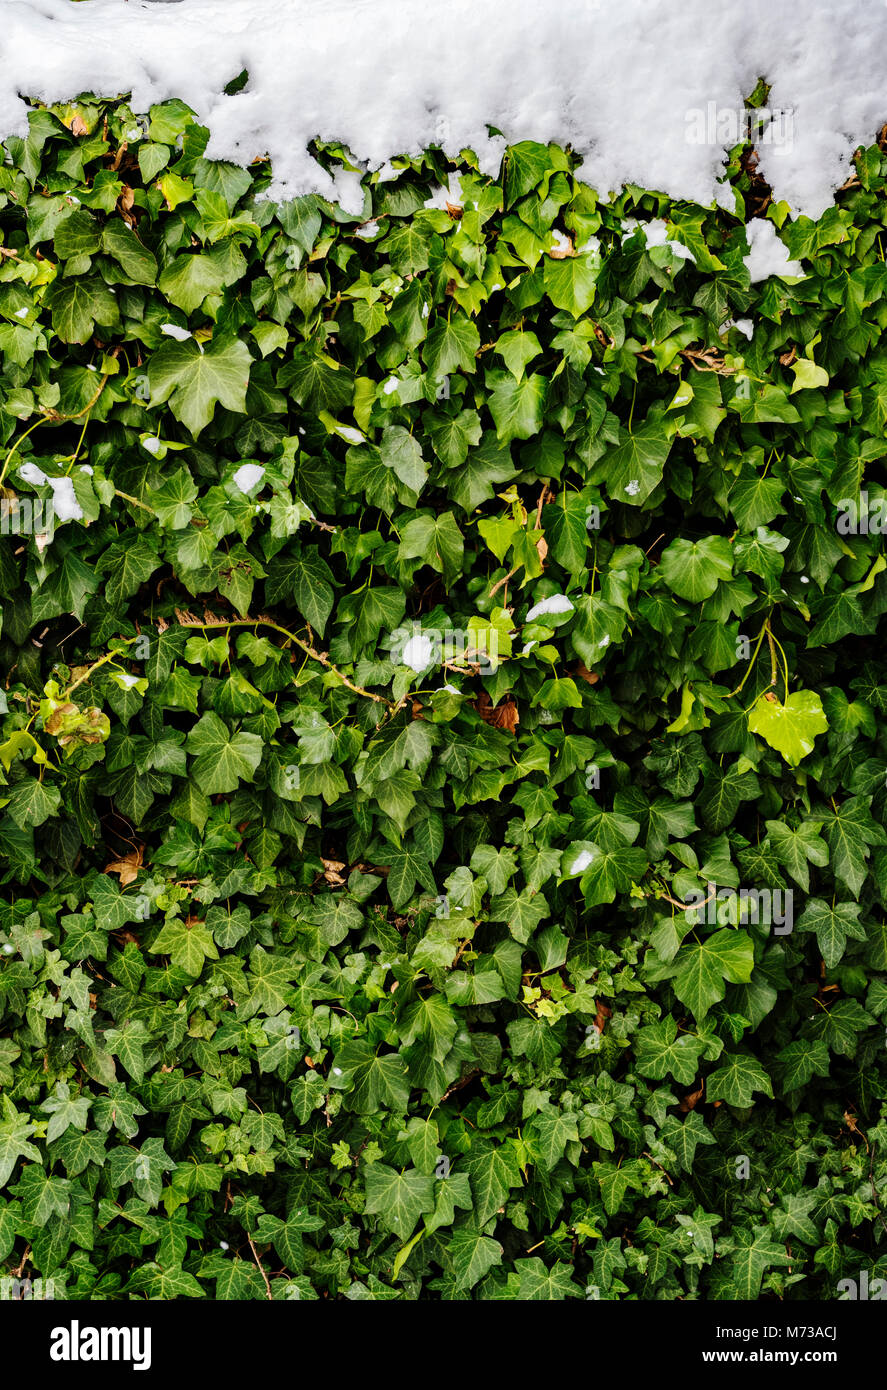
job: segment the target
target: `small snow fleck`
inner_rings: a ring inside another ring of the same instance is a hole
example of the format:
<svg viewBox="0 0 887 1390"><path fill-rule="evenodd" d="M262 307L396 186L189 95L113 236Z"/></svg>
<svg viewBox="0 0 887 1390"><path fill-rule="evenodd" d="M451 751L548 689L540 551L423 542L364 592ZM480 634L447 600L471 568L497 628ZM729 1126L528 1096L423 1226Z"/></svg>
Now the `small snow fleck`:
<svg viewBox="0 0 887 1390"><path fill-rule="evenodd" d="M30 483L35 486L39 486L47 482L47 476L34 463L26 463L19 468L19 477L24 481Z"/></svg>
<svg viewBox="0 0 887 1390"><path fill-rule="evenodd" d="M804 277L805 273L800 262L791 260L788 249L778 235L773 222L758 218L748 223L746 230L750 251L742 260L748 269L751 283L761 282L771 276L791 276Z"/></svg>
<svg viewBox="0 0 887 1390"><path fill-rule="evenodd" d="M624 490L627 494L633 496L638 494L640 490L640 484L639 480L631 480L626 486Z"/></svg>
<svg viewBox="0 0 887 1390"><path fill-rule="evenodd" d="M131 689L136 686L141 678L135 675L128 673L117 673L117 678L126 689Z"/></svg>
<svg viewBox="0 0 887 1390"><path fill-rule="evenodd" d="M223 1250L229 1250L229 1243L225 1241L219 1241L219 1248Z"/></svg>
<svg viewBox="0 0 887 1390"><path fill-rule="evenodd" d="M464 201L464 197L460 178L452 172L448 177L446 186L441 185L433 190L431 197L424 202L424 208L446 211L450 208L462 208Z"/></svg>
<svg viewBox="0 0 887 1390"><path fill-rule="evenodd" d="M605 648L609 645L610 641L609 635L605 635L597 644L599 649Z"/></svg>
<svg viewBox="0 0 887 1390"><path fill-rule="evenodd" d="M573 874L582 872L592 863L593 857L589 851L585 850L581 850L576 855L568 871Z"/></svg>
<svg viewBox="0 0 887 1390"><path fill-rule="evenodd" d="M665 246L679 259L689 260L695 263L695 259L691 251L681 243L667 237L667 225L665 219L654 219L646 223L639 223L636 219L627 218L624 224L627 236L633 235L639 226L644 233L647 249Z"/></svg>
<svg viewBox="0 0 887 1390"><path fill-rule="evenodd" d="M256 464L243 464L234 474L232 480L235 486L243 493L247 495L255 491L264 478L265 468Z"/></svg>
<svg viewBox="0 0 887 1390"><path fill-rule="evenodd" d="M24 306L15 311L15 317L22 319L27 318L29 310Z"/></svg>
<svg viewBox="0 0 887 1390"><path fill-rule="evenodd" d="M395 377L390 377L384 384L382 389L385 395L390 395L398 389L400 383L398 381Z"/></svg>
<svg viewBox="0 0 887 1390"><path fill-rule="evenodd" d="M338 1076L342 1075L342 1069L337 1067L332 1067L332 1074Z"/></svg>
<svg viewBox="0 0 887 1390"><path fill-rule="evenodd" d="M153 436L148 436L141 440L143 448L152 455L157 455L161 447L161 441L157 438Z"/></svg>
<svg viewBox="0 0 887 1390"><path fill-rule="evenodd" d="M94 476L94 470L92 466L87 464L79 465L79 470L80 472L89 476Z"/></svg>
<svg viewBox="0 0 887 1390"><path fill-rule="evenodd" d="M365 225L356 229L356 235L364 239L371 239L375 237L379 230L379 223L374 220L369 222Z"/></svg>
<svg viewBox="0 0 887 1390"><path fill-rule="evenodd" d="M417 673L424 671L432 662L434 651L434 644L431 638L425 634L419 633L409 639L404 646L401 656L401 662Z"/></svg>
<svg viewBox="0 0 887 1390"><path fill-rule="evenodd" d="M423 319L427 319L429 315L429 305L426 303L422 305L421 316Z"/></svg>
<svg viewBox="0 0 887 1390"><path fill-rule="evenodd" d="M574 606L569 598L560 594L554 594L536 603L529 611L526 618L526 622L531 622L540 615L549 614L560 614L573 611Z"/></svg>
<svg viewBox="0 0 887 1390"><path fill-rule="evenodd" d="M4 953L8 955L12 954L14 952L14 948L11 944L7 943L2 948Z"/></svg>
<svg viewBox="0 0 887 1390"><path fill-rule="evenodd" d="M345 425L339 425L338 430L339 434L348 442L355 444L359 444L365 442L365 436L359 429Z"/></svg>
<svg viewBox="0 0 887 1390"><path fill-rule="evenodd" d="M160 331L165 335L170 337L178 341L184 341L192 337L191 332L173 323L169 322L161 325Z"/></svg>
<svg viewBox="0 0 887 1390"><path fill-rule="evenodd" d="M800 578L800 582L803 584L809 584L810 581L808 576L802 575Z"/></svg>
<svg viewBox="0 0 887 1390"><path fill-rule="evenodd" d="M53 490L53 510L56 518L60 521L78 520L83 518L83 511L76 499L73 482L70 477L48 478L49 483Z"/></svg>

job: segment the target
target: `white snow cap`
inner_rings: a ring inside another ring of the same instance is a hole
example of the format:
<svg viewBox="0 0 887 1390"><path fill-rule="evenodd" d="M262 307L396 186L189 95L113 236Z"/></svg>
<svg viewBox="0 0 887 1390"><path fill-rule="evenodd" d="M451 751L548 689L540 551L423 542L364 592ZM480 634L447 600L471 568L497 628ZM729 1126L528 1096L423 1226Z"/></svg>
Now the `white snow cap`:
<svg viewBox="0 0 887 1390"><path fill-rule="evenodd" d="M255 491L265 476L265 468L256 464L242 464L233 475L232 481L241 492L248 495Z"/></svg>
<svg viewBox="0 0 887 1390"><path fill-rule="evenodd" d="M525 622L530 622L540 616L547 614L560 614L573 611L574 606L570 599L560 594L554 594L534 604L527 614Z"/></svg>
<svg viewBox="0 0 887 1390"><path fill-rule="evenodd" d="M153 455L159 453L161 447L161 443L159 439L153 436L147 436L141 440L142 447L148 452Z"/></svg>
<svg viewBox="0 0 887 1390"><path fill-rule="evenodd" d="M743 258L744 264L748 267L752 284L761 281L772 275L805 276L805 272L801 263L790 259L788 249L778 236L774 224L766 219L758 218L748 223L746 229L750 250L748 255Z"/></svg>
<svg viewBox="0 0 887 1390"><path fill-rule="evenodd" d="M698 0L653 5L650 0L561 0L541 43L539 0L451 0L445 11L423 0L184 0L176 5L105 0L3 0L3 62L0 74L0 134L27 135L27 100L63 101L87 90L108 98L127 90L137 112L173 96L185 101L212 132L206 156L247 165L257 155L270 154L273 170L272 199L312 192L344 198L359 213L355 174L333 179L307 151L311 140L341 141L358 159L388 175L391 158L437 144L450 154L473 147L485 174L497 170L504 141L487 133L492 122L508 141L568 142L585 157L582 177L605 196L627 181L701 203L734 207L733 192L720 182L731 123L736 125L762 72L771 84L770 109L792 112L788 139L759 143L760 171L793 212L819 217L848 175L855 146L872 143L885 117L883 54L887 45L887 6L871 0L839 0L795 6L755 0L729 6ZM226 96L225 84L246 68L248 87Z"/></svg>
<svg viewBox="0 0 887 1390"><path fill-rule="evenodd" d="M127 673L123 673L117 672L117 679L128 689L130 689L137 685L141 677Z"/></svg>
<svg viewBox="0 0 887 1390"><path fill-rule="evenodd" d="M434 644L431 638L425 634L419 633L410 638L405 644L401 656L401 663L411 668L414 672L419 673L425 670L432 662L434 651Z"/></svg>

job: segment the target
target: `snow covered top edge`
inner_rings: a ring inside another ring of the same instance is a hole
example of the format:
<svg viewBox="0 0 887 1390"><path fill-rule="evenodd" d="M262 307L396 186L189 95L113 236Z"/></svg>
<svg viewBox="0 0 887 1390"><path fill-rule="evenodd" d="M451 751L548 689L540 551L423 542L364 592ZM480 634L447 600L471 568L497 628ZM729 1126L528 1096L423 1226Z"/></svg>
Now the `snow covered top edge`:
<svg viewBox="0 0 887 1390"><path fill-rule="evenodd" d="M848 174L854 148L871 142L887 115L882 55L887 48L887 6L878 0L797 0L792 6L757 0L560 0L552 7L536 0L282 0L87 0L3 0L0 21L0 137L26 133L27 104L19 94L54 103L89 91L104 97L130 92L137 111L173 96L186 101L212 133L207 155L245 165L258 155L270 155L275 179L269 194L280 199L315 191L348 207L356 190L331 179L307 153L311 139L339 140L371 168L438 143L449 153L472 147L486 170L496 171L504 144L525 139L569 143L585 157L581 176L604 195L629 182L708 205L714 201L733 207L730 193L720 181L724 153L742 129L743 101L762 75L771 85L769 135L758 145L763 175L795 214L821 215ZM245 68L250 76L244 91L225 96L224 87ZM489 137L491 123L506 137Z"/></svg>

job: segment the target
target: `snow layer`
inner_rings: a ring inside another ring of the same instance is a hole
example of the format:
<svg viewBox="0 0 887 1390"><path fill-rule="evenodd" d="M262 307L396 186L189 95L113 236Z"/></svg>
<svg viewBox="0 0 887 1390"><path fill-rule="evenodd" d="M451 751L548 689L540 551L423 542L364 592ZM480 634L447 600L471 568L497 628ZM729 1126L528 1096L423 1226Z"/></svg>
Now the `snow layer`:
<svg viewBox="0 0 887 1390"><path fill-rule="evenodd" d="M583 177L605 195L629 181L704 203L733 201L719 181L723 153L742 121L742 102L762 75L772 84L770 107L785 112L774 125L778 139L759 145L762 172L794 211L819 216L846 177L855 145L870 142L887 117L887 88L882 75L887 39L887 7L878 0L742 0L560 0L548 9L540 0L450 0L445 7L427 0L183 0L175 5L136 0L3 0L0 27L0 134L25 133L26 104L19 94L50 101L70 99L86 89L107 96L131 91L136 110L172 96L185 100L213 132L208 155L245 164L265 152L273 159L276 198L317 190L353 209L360 202L354 174L332 180L310 157L305 146L315 137L345 142L357 157L390 176L390 158L437 143L450 153L471 146L489 171L497 168L503 140L487 134L489 122L509 139L570 142L585 156ZM222 89L245 68L250 74L245 89L228 97Z"/></svg>

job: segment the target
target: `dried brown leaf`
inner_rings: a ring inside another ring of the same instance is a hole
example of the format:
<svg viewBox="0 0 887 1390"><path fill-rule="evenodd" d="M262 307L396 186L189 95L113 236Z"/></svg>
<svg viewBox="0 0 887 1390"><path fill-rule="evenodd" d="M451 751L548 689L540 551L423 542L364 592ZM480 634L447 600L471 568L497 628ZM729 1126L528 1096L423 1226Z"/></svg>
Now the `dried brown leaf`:
<svg viewBox="0 0 887 1390"><path fill-rule="evenodd" d="M121 889L125 888L136 879L137 875L143 864L144 850L144 845L139 845L136 850L132 851L128 854L112 861L106 865L104 872L119 875Z"/></svg>

